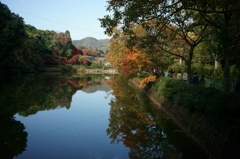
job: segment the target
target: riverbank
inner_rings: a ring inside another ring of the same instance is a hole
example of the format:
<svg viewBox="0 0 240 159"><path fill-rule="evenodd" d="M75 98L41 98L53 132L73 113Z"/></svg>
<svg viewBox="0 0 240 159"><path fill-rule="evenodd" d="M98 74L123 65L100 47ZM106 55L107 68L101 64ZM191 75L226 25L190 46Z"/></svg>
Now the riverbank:
<svg viewBox="0 0 240 159"><path fill-rule="evenodd" d="M176 125L181 128L182 131L188 136L194 140L199 147L203 149L203 150L209 157L209 159L214 159L213 155L207 148L206 150L206 145L205 145L200 141L202 140L198 138L194 135L190 133L190 128L185 125L184 122L185 120L183 119L185 115L186 117L186 111L181 109L173 109L174 104L173 106L167 99L162 96L161 97L157 95L157 92L156 92L152 89L149 87L147 87L143 89L139 88L139 86L140 80L135 78L131 80L131 83L133 83L135 87L142 90L149 98L152 102L156 105L175 122Z"/></svg>
<svg viewBox="0 0 240 159"><path fill-rule="evenodd" d="M101 69L103 68L86 68L82 66L74 65L51 65L53 66L43 67L43 72L73 72L79 74L118 74L118 73L115 69L111 68Z"/></svg>
<svg viewBox="0 0 240 159"><path fill-rule="evenodd" d="M214 111L218 114L214 116L211 113L198 111L195 110L191 111L187 108L173 101L177 99L169 100L169 97L164 97L163 95L159 95L159 92L157 91L149 85L144 89L142 89L144 92L151 100L154 103L166 113L182 130L186 135L190 137L208 154L209 158L214 159L230 158L233 159L239 157L238 149L239 149L237 142L239 139L232 133L237 133L239 130L239 124L237 129L232 128L237 125L232 124L229 117L225 117L226 119L221 119L217 120L215 116L219 116L222 118L222 114L225 109L221 108L220 104L218 110ZM171 95L172 92L168 90L168 96L175 98L176 94L182 94L178 91ZM130 81L137 87L139 83L139 79L134 79ZM214 106L214 102L212 102L212 109L217 109ZM202 106L207 108L207 104ZM212 100L209 94L209 100ZM227 122L230 125L225 126ZM236 141L233 140L234 136ZM189 87L193 87L190 84Z"/></svg>
<svg viewBox="0 0 240 159"><path fill-rule="evenodd" d="M83 72L87 74L118 74L118 72L114 69L84 69Z"/></svg>
<svg viewBox="0 0 240 159"><path fill-rule="evenodd" d="M88 68L87 66L77 65L66 64L64 65L48 65L41 67L42 68L38 70L34 70L22 72L17 71L15 72L11 72L3 73L5 72L0 72L0 75L11 74L20 74L37 73L52 73L56 74L67 73L83 74L118 74L118 71L115 69L110 67L104 68Z"/></svg>

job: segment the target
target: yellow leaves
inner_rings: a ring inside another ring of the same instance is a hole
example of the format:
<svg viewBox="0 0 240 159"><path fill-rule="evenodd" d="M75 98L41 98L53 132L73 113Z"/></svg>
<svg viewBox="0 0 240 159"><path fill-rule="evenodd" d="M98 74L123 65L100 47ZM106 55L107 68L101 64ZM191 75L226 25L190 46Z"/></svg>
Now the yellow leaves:
<svg viewBox="0 0 240 159"><path fill-rule="evenodd" d="M196 41L199 37L193 32L188 32L188 39L192 41Z"/></svg>
<svg viewBox="0 0 240 159"><path fill-rule="evenodd" d="M157 79L155 75L151 75L147 77L140 81L139 87L142 88L146 87L146 86L149 82L153 82L157 80L155 79Z"/></svg>

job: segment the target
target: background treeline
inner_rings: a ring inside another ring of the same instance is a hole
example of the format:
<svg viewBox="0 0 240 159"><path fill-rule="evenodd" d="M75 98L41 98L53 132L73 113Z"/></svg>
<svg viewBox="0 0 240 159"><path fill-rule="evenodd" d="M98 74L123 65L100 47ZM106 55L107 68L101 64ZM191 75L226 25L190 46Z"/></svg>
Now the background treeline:
<svg viewBox="0 0 240 159"><path fill-rule="evenodd" d="M0 74L5 73L17 73L37 71L41 71L44 66L51 64L51 65L66 64L76 64L90 65L91 61L83 55L100 56L100 52L92 51L84 52L76 48L72 43L70 32L68 30L64 32L66 33L46 30L41 30L37 29L33 26L24 23L23 18L16 14L11 12L8 7L0 2L0 62Z"/></svg>

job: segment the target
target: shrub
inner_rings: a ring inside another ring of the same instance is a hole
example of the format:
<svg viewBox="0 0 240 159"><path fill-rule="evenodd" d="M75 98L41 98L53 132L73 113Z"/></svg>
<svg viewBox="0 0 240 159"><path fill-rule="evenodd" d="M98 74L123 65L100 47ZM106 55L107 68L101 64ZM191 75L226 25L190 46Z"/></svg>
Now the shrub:
<svg viewBox="0 0 240 159"><path fill-rule="evenodd" d="M159 96L163 96L173 103L177 105L182 106L187 109L191 112L199 112L206 115L210 115L211 116L217 114L215 113L219 108L223 107L224 102L222 100L226 98L224 93L215 88L209 87L211 88L207 88L189 84L187 84L181 81L166 77L162 77L157 80L153 86L153 89L157 92Z"/></svg>

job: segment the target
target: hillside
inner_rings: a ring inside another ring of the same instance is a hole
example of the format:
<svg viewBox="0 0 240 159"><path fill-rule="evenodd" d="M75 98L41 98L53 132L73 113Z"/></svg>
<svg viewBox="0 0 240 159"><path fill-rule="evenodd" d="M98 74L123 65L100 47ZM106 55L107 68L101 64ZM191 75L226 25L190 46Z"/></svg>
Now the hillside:
<svg viewBox="0 0 240 159"><path fill-rule="evenodd" d="M83 46L87 48L92 48L94 50L102 50L105 54L108 49L109 51L109 46L108 48L109 43L109 39L102 39L98 40L92 37L86 37L86 38L79 40L74 40L72 41L73 45L77 47L78 49L81 46Z"/></svg>

